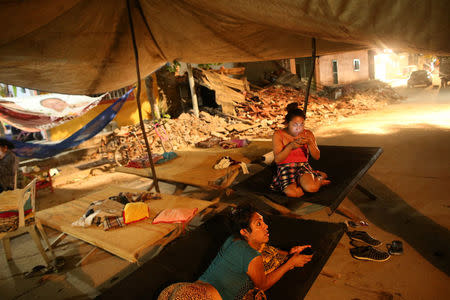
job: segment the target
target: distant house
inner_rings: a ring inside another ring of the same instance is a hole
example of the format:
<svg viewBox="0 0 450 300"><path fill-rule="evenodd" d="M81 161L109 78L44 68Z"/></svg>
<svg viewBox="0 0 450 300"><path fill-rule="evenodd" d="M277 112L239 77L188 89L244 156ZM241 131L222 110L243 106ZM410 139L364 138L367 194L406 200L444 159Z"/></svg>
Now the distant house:
<svg viewBox="0 0 450 300"><path fill-rule="evenodd" d="M370 50L361 50L320 56L317 58L313 80L313 86L319 89L324 86L330 86L368 80L375 78L374 60L375 52ZM243 64L246 68L246 73L248 80L258 82L268 78L268 74L276 73L281 67L297 75L302 80L306 81L311 71L312 63L312 57L297 58L274 61L253 62Z"/></svg>
<svg viewBox="0 0 450 300"><path fill-rule="evenodd" d="M365 81L375 78L374 59L374 52L369 50L362 50L358 51L354 51L321 56L318 59L316 67L315 78L318 86L328 86L340 84L347 84L360 81Z"/></svg>
<svg viewBox="0 0 450 300"><path fill-rule="evenodd" d="M361 50L357 51L353 51L319 56L316 61L315 71L313 79L313 84L319 89L325 86L332 86L370 80L375 78L375 67L374 62L375 52L371 50ZM295 73L303 80L307 80L311 71L312 61L312 57L308 57L304 58L299 58L291 59L291 66L295 64L295 69L291 68L291 72Z"/></svg>

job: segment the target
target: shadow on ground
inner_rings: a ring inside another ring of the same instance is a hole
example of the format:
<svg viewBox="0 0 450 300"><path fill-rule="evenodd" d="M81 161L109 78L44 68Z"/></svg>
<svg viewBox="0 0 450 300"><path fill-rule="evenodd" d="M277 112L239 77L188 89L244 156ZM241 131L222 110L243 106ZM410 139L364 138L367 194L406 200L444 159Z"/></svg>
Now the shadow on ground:
<svg viewBox="0 0 450 300"><path fill-rule="evenodd" d="M390 126L385 134L360 134L344 130L336 130L333 137L325 137L320 139L320 144L339 145L382 146L384 150L383 154L368 174L363 177L362 185L378 197L376 201L371 201L359 191L355 190L350 193L348 197L362 212L368 220L378 227L401 238L415 249L427 260L437 268L450 276L450 230L438 223L447 224L446 220L442 219L448 213L448 206L443 205L448 195L446 181L449 177L448 168L448 155L450 148L450 131L446 128L441 128L427 124L416 124L415 129L408 126ZM418 210L424 207L427 215Z"/></svg>
<svg viewBox="0 0 450 300"><path fill-rule="evenodd" d="M407 203L398 195L381 182L368 174L364 177L364 186L370 190L376 192L377 199L374 201L369 200L360 192L356 190L349 194L349 198L364 214L367 219L378 227L384 230L400 237L410 245L426 259L436 267L450 276L450 231L435 222L412 207Z"/></svg>

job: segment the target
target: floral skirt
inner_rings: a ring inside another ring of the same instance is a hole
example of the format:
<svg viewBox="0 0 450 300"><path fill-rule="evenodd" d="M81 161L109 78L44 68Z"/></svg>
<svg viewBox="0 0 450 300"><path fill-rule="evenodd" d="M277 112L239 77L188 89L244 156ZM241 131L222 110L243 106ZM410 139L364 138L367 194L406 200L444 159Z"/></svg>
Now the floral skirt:
<svg viewBox="0 0 450 300"><path fill-rule="evenodd" d="M196 300L212 300L208 295L207 290L205 285L196 283L183 282L179 282L171 285L164 289L159 296L157 300L181 300L185 299Z"/></svg>

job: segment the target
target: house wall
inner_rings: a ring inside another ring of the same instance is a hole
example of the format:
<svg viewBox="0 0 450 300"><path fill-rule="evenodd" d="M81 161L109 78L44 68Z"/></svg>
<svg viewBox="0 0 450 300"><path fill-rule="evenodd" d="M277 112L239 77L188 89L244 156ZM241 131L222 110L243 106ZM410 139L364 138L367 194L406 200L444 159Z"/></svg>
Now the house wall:
<svg viewBox="0 0 450 300"><path fill-rule="evenodd" d="M338 64L338 84L345 84L360 81L369 80L369 56L367 50L362 50L358 51L354 51L330 55L320 56L318 60L319 74L318 78L320 78L320 85L334 85L333 80L332 61L336 60ZM353 68L353 59L360 59L360 70L356 72Z"/></svg>

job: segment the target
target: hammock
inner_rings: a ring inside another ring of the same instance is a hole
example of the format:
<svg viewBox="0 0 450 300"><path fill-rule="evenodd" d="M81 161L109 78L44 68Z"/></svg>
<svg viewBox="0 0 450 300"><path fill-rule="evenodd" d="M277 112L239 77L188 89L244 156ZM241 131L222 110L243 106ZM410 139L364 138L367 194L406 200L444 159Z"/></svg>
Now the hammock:
<svg viewBox="0 0 450 300"><path fill-rule="evenodd" d="M34 96L24 97L0 98L0 120L19 129L28 132L37 132L55 127L84 114L98 104L106 94L96 97L91 97L79 95L48 94Z"/></svg>
<svg viewBox="0 0 450 300"><path fill-rule="evenodd" d="M45 158L54 156L67 149L75 147L99 133L108 123L114 119L133 89L131 89L124 95L115 101L114 103L83 127L67 138L57 143L51 144L27 143L12 140L11 142L15 145L14 153L19 157L30 158Z"/></svg>

